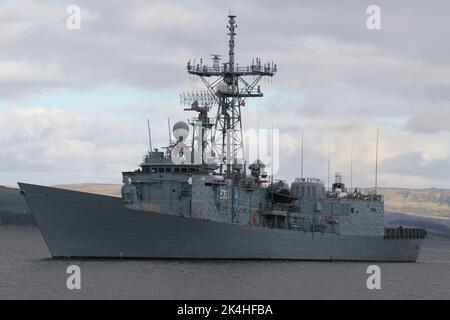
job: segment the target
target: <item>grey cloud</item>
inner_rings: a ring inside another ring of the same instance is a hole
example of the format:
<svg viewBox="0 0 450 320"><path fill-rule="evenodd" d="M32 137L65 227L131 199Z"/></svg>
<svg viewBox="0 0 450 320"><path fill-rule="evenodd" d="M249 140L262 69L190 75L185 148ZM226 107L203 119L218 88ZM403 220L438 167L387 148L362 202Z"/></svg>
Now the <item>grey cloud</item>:
<svg viewBox="0 0 450 320"><path fill-rule="evenodd" d="M37 182L37 180L58 182L88 181L95 179L102 181L120 181L120 172L127 169L134 170L142 159L142 155L147 151L146 128L144 121L141 126L134 121L123 121L113 116L105 116L96 119L87 114L76 113L57 109L31 108L11 108L0 112L0 168L1 184L5 183L10 184L19 179L24 179ZM155 147L161 145L167 138L166 124L153 123L155 131L153 135Z"/></svg>
<svg viewBox="0 0 450 320"><path fill-rule="evenodd" d="M147 88L178 86L185 75L184 68L187 58L207 58L211 51L226 54L226 15L230 7L238 16L238 56L241 63L249 63L252 56L261 53L271 59L278 60L280 71L278 82L281 88L300 89L304 86L328 85L334 82L347 82L351 85L362 84L375 88L408 90L408 88L439 85L425 83L416 75L423 72L420 61L438 65L444 61L436 61L436 51L449 50L445 41L439 41L446 33L449 28L443 28L441 19L445 18L444 2L437 2L434 8L427 4L413 3L394 4L384 1L380 2L385 23L383 30L378 33L368 31L365 27L365 5L357 1L335 2L328 1L317 3L290 1L274 3L270 1L236 2L221 4L208 2L172 1L157 2L129 1L125 3L117 1L79 1L79 5L92 17L83 22L81 31L66 31L65 25L67 1L35 3L10 11L9 19L16 23L27 23L32 25L21 35L16 46L8 46L8 42L4 40L2 59L24 60L38 66L53 62L58 68L61 76L53 82L24 82L15 84L16 89L26 87L31 91L40 85L45 88L56 86L70 86L83 87L109 83L116 83ZM11 86L6 90L1 90L4 95L10 94L15 87ZM405 26L404 18L412 20ZM403 62L407 56L410 62ZM414 42L415 48L408 47ZM430 78L437 78L434 73ZM431 31L435 36L429 37Z"/></svg>
<svg viewBox="0 0 450 320"><path fill-rule="evenodd" d="M446 102L439 103L434 107L424 108L424 110L416 114L409 119L407 123L407 127L411 130L417 132L426 133L430 134L442 132L450 132L450 101Z"/></svg>
<svg viewBox="0 0 450 320"><path fill-rule="evenodd" d="M198 1L94 1L81 0L76 2L82 7L82 30L69 32L65 27L66 7L73 1L29 1L24 3L0 2L0 96L19 105L22 97L58 89L89 89L111 85L125 86L154 91L164 89L185 90L186 81L185 62L191 58L209 58L210 53L227 54L226 17L230 8L238 16L237 59L241 64L250 63L253 56L276 61L280 69L271 86L261 84L267 96L259 102L266 124L274 123L283 130L291 131L307 126L316 135L325 135L328 129L344 132L348 127L376 125L395 122L397 131L408 130L433 134L448 132L448 106L441 101L450 101L450 67L448 56L450 49L450 24L447 17L450 4L446 1L436 1L432 4L419 1L376 1L382 10L382 31L369 31L365 28L367 3L359 1L228 1L224 2ZM20 167L32 168L25 158L29 154L48 155L34 163L43 175L51 165L60 164L60 168L69 168L69 163L48 154L50 145L89 149L91 140L98 155L111 156L109 168L94 167L99 159L96 155L82 161L72 172L84 172L81 177L116 174L126 166L135 165L146 145L145 141L138 143L132 125L109 118L77 122L84 131L73 130L69 135L59 118L51 122L55 127L36 130L29 134L13 130L7 140L0 140L10 159L2 161L1 166L20 172ZM159 135L162 142L166 139L165 123L168 113L181 108L151 110L155 123L155 135ZM309 153L311 174L318 175L325 171L323 153L312 147ZM291 178L298 165L297 156L286 151L280 175ZM417 175L429 174L437 179L444 164L438 162L417 167ZM135 107L133 121L146 115L145 106L126 106L115 111L119 117ZM399 158L385 163L391 172L415 174L398 163L408 158ZM244 110L244 119L251 122L254 111ZM65 169L59 169L58 174L70 181L64 174ZM0 112L0 120L8 115L6 110ZM41 141L32 148L29 141ZM417 154L405 154L415 161ZM171 117L181 117L181 112L177 112ZM56 133L56 141L49 138Z"/></svg>
<svg viewBox="0 0 450 320"><path fill-rule="evenodd" d="M436 159L429 161L425 161L421 152L414 152L406 153L396 157L386 159L379 164L383 172L388 173L393 173L406 176L416 176L430 179L441 180L446 180L450 179L450 157L440 158L442 159Z"/></svg>

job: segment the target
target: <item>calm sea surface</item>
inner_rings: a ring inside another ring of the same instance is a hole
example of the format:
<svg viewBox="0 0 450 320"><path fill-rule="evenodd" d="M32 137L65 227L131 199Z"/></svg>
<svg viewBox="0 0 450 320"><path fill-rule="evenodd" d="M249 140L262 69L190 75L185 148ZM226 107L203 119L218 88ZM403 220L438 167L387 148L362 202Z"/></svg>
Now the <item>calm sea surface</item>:
<svg viewBox="0 0 450 320"><path fill-rule="evenodd" d="M450 241L426 240L418 263L380 263L381 273L381 290L368 290L366 286L366 269L369 263L339 262L248 261L158 260L108 260L104 259L86 260L52 260L38 229L31 228L0 227L0 299L213 299L411 299L450 299ZM81 290L68 290L66 286L66 268L73 263L81 268Z"/></svg>

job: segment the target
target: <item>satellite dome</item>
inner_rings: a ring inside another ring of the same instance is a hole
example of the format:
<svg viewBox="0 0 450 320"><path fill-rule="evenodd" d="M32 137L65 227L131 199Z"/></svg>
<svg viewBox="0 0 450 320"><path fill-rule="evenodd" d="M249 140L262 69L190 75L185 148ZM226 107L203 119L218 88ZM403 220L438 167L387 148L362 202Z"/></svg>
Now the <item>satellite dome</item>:
<svg viewBox="0 0 450 320"><path fill-rule="evenodd" d="M175 123L173 127L173 135L177 140L177 142L179 142L183 141L188 137L189 133L189 125L186 123L182 121L178 121L180 122Z"/></svg>

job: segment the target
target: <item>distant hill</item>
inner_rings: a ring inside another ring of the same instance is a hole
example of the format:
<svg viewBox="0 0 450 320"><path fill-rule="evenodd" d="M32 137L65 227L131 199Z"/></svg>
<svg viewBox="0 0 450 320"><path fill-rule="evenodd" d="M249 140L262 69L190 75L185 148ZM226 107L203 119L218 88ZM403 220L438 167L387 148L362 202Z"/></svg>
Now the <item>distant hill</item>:
<svg viewBox="0 0 450 320"><path fill-rule="evenodd" d="M450 220L450 189L438 189L434 188L426 189L385 188L381 188L380 191L384 196L385 204L385 210L389 212L399 212L413 216Z"/></svg>
<svg viewBox="0 0 450 320"><path fill-rule="evenodd" d="M24 213L29 211L28 207L23 197L19 194L19 190L17 188L13 188L0 186L0 210L10 211L16 213Z"/></svg>
<svg viewBox="0 0 450 320"><path fill-rule="evenodd" d="M386 226L395 227L401 226L406 227L425 228L427 231L427 239L434 238L444 238L450 240L450 221L439 219L428 218L402 214L400 213L394 213L386 212L384 221Z"/></svg>
<svg viewBox="0 0 450 320"><path fill-rule="evenodd" d="M117 184L105 184L85 183L82 184L75 184L55 185L54 187L71 190L85 192L105 195L121 197L121 186L123 185Z"/></svg>

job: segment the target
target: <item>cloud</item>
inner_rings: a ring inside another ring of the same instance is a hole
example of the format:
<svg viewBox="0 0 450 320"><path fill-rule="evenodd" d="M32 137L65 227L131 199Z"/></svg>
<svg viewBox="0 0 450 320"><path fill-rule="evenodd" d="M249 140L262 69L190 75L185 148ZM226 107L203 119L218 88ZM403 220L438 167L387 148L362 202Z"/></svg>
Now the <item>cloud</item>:
<svg viewBox="0 0 450 320"><path fill-rule="evenodd" d="M380 128L383 135L380 153L381 168L388 168L379 178L389 184L450 185L450 178L438 174L449 157L449 136L450 66L447 54L450 50L449 34L448 1L436 1L432 5L418 1L401 2L379 1L382 12L382 30L373 32L366 29L366 4L358 1L335 2L283 1L230 1L219 3L204 1L93 1L80 0L76 3L82 8L82 30L70 31L66 29L67 7L72 1L48 1L0 2L0 142L2 179L30 178L41 181L65 182L120 178L120 171L135 166L146 148L145 118L151 114L155 139L160 144L167 140L166 118L182 119L181 108L175 105L176 97L160 98L162 92L177 92L202 87L200 82L189 82L185 62L192 58L208 60L211 53L227 55L226 17L230 8L237 16L236 58L240 65L251 63L253 56L277 62L279 73L269 82L261 82L265 98L249 101L243 111L244 127L255 128L260 117L260 126L280 128L283 140L280 176L290 180L298 174L298 131L304 127L307 140L305 166L309 174L326 180L328 135L332 158L332 171L342 171L349 176L349 147L354 136L354 184L369 185L373 182L374 140L376 128ZM96 105L106 88L117 88L117 92L146 92L128 103L117 101L113 107ZM67 97L83 96L87 91L93 103L66 103ZM400 164L409 158L420 163L419 167L408 169Z"/></svg>
<svg viewBox="0 0 450 320"><path fill-rule="evenodd" d="M450 179L450 172L448 169L450 166L450 157L448 157L426 161L421 152L413 152L405 153L396 157L385 159L381 164L384 172L392 174L396 174L402 176L412 176L419 177L431 180L441 180L445 181Z"/></svg>
<svg viewBox="0 0 450 320"><path fill-rule="evenodd" d="M300 90L306 87L327 87L337 82L351 85L362 85L373 88L374 94L384 91L419 91L438 86L448 89L450 85L447 75L450 69L446 62L435 61L433 48L446 45L436 40L429 49L421 48L420 55L415 51L404 50L397 42L430 41L423 33L423 27L437 36L445 30L434 30L434 25L425 26L419 22L409 24L409 32L403 29L401 21L402 8L388 3L380 4L386 13L387 27L378 34L369 32L365 27L365 7L360 4L349 3L336 5L330 3L313 5L294 1L276 5L278 12L274 14L271 2L213 4L206 2L189 2L130 1L125 4L115 1L101 2L79 1L82 12L82 30L69 32L65 27L67 1L38 3L30 1L22 4L1 3L0 10L7 24L13 24L9 39L15 39L16 45L11 47L6 39L0 41L3 49L0 61L16 59L31 64L46 66L51 62L65 77L53 82L44 81L31 83L25 81L16 87L30 86L30 91L67 85L74 87L98 86L106 84L119 84L149 88L181 85L186 61L190 58L208 58L211 52L226 54L226 31L224 27L229 6L235 7L238 15L238 57L241 63L250 63L252 57L261 55L278 63L280 70L276 86L283 89ZM414 15L428 15L428 11L421 12L418 4L408 4L414 11ZM397 19L390 18L395 13Z"/></svg>
<svg viewBox="0 0 450 320"><path fill-rule="evenodd" d="M120 173L124 170L135 170L148 145L145 124L142 119L147 110L134 110L130 117L125 120L115 115L94 116L92 113L42 107L20 108L15 107L0 112L0 143L1 147L0 168L3 183L10 184L17 180L23 180L39 183L62 183L95 181L120 183ZM375 127L357 126L353 127L325 122L318 123L308 122L305 127L305 174L327 181L327 151L329 146L331 163L331 176L337 171L343 172L347 184L350 179L350 147L353 146L353 185L367 186L372 184L375 155ZM405 186L404 181L397 176L409 177L407 181L415 180L445 183L450 177L440 173L449 164L448 150L443 153L446 143L440 140L425 146L423 141L428 141L422 136L400 136L388 132L381 135L380 152L380 184L387 183L397 186ZM300 127L280 127L280 168L278 178L290 180L300 175ZM168 108L162 108L152 115L152 134L154 147L166 145L167 135L167 126L166 117L174 113ZM261 128L268 128L262 119ZM395 181L391 178L396 175Z"/></svg>
<svg viewBox="0 0 450 320"><path fill-rule="evenodd" d="M25 81L47 81L56 80L59 76L57 70L51 65L46 67L38 66L32 66L26 63L22 63L15 61L2 61L0 64L0 82L3 83Z"/></svg>
<svg viewBox="0 0 450 320"><path fill-rule="evenodd" d="M144 152L141 140L134 137L136 130L131 125L126 126L113 118L104 117L101 121L96 121L88 115L64 111L56 108L35 108L13 108L3 111L0 115L0 143L2 147L0 159L0 171L3 179L14 179L25 178L33 180L39 180L46 176L46 181L81 181L90 180L96 177L117 176L126 165L137 164L140 158L140 154Z"/></svg>
<svg viewBox="0 0 450 320"><path fill-rule="evenodd" d="M422 110L414 115L409 119L407 123L407 127L411 130L415 132L427 133L430 134L442 132L450 132L450 101L444 101L427 107Z"/></svg>

